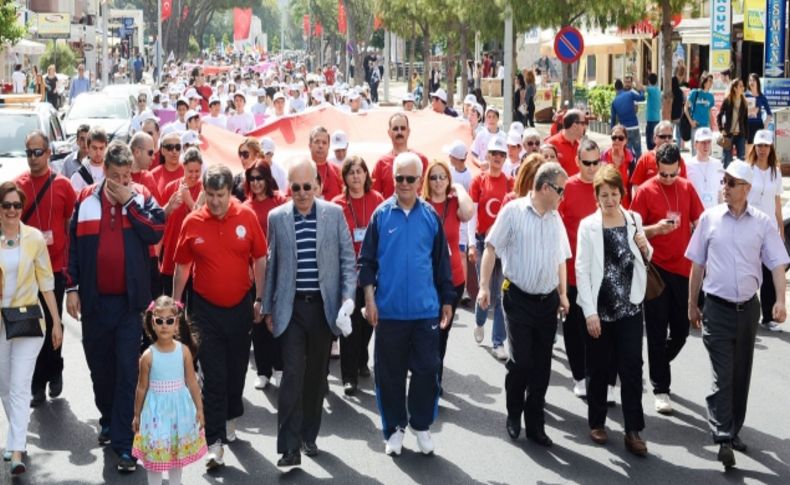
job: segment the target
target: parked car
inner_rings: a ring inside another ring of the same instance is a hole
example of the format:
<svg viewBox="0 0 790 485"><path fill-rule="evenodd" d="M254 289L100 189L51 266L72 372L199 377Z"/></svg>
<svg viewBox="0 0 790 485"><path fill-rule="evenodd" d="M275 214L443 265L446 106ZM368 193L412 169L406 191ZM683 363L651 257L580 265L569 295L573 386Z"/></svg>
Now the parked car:
<svg viewBox="0 0 790 485"><path fill-rule="evenodd" d="M153 92L150 86L143 84L113 84L104 88L101 92L108 95L115 97L128 96L134 109L136 109L137 103L137 98L140 93L146 94L148 104L151 104L153 96Z"/></svg>
<svg viewBox="0 0 790 485"><path fill-rule="evenodd" d="M86 124L92 127L99 126L105 129L110 140L119 139L128 143L130 136L130 124L133 114L133 110L129 98L122 96L111 96L104 93L84 93L75 98L64 118L63 123L67 137L74 137L80 124Z"/></svg>

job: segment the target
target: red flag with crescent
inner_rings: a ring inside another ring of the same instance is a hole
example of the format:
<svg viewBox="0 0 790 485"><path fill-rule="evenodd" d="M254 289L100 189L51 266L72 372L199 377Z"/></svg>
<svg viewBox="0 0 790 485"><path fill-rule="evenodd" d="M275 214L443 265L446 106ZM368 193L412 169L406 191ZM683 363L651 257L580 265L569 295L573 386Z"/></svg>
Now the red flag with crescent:
<svg viewBox="0 0 790 485"><path fill-rule="evenodd" d="M162 21L165 21L169 19L172 13L172 0L162 0L161 11L161 15Z"/></svg>
<svg viewBox="0 0 790 485"><path fill-rule="evenodd" d="M303 17L303 35L305 38L310 36L311 26L310 20L310 16L306 14Z"/></svg>
<svg viewBox="0 0 790 485"><path fill-rule="evenodd" d="M342 0L338 0L338 32L342 34L346 34L347 26L347 19L344 5Z"/></svg>
<svg viewBox="0 0 790 485"><path fill-rule="evenodd" d="M234 40L246 40L249 36L249 34L252 16L252 8L233 8L234 30Z"/></svg>

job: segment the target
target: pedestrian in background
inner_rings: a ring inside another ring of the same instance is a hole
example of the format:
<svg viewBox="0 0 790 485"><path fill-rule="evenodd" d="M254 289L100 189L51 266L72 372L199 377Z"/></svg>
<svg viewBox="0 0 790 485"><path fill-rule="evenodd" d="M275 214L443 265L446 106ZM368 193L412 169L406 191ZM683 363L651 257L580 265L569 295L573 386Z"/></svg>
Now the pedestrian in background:
<svg viewBox="0 0 790 485"><path fill-rule="evenodd" d="M655 127L661 120L661 107L662 99L661 90L658 86L658 77L656 73L650 72L647 77L648 85L646 88L646 123L645 138L647 149L651 151L654 147L653 131Z"/></svg>
<svg viewBox="0 0 790 485"><path fill-rule="evenodd" d="M726 144L723 147L723 157L722 161L726 169L733 157L732 153L735 148L737 158L740 160L745 160L745 144L747 135L747 121L748 105L744 93L744 85L742 80L735 79L730 82L724 99L719 109L717 116L717 124L721 132L721 136L725 138L729 145L728 149Z"/></svg>
<svg viewBox="0 0 790 485"><path fill-rule="evenodd" d="M709 74L704 74L700 81L700 87L691 91L684 107L684 114L689 120L691 128L692 155L696 155L695 133L698 128L709 128L711 124L711 111L715 103L714 97L710 90L713 84L713 76Z"/></svg>
<svg viewBox="0 0 790 485"><path fill-rule="evenodd" d="M762 92L760 79L757 74L751 73L748 78L748 89L745 93L745 97L748 105L747 118L747 144L746 148L747 154L750 150L756 133L772 123L772 112L766 96Z"/></svg>

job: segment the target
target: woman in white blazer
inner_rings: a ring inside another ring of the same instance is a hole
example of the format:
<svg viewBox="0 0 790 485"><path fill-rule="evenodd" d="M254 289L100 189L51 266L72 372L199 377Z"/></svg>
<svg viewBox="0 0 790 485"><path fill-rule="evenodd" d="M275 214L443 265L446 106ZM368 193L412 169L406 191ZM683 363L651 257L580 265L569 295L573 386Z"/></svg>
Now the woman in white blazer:
<svg viewBox="0 0 790 485"><path fill-rule="evenodd" d="M607 164L596 173L593 185L599 208L595 213L582 220L578 229L576 269L578 295L577 301L585 316L588 333L586 348L586 363L589 380L587 389L588 415L591 440L603 445L608 439L604 426L607 412L606 392L610 363L614 357L621 382L621 395L625 428L625 447L632 453L644 456L647 452L646 443L638 434L645 427L641 401L642 389L642 350L643 322L641 305L646 291L646 261L652 256L652 249L645 236L640 215L625 210L619 205L625 192L623 181L617 169Z"/></svg>

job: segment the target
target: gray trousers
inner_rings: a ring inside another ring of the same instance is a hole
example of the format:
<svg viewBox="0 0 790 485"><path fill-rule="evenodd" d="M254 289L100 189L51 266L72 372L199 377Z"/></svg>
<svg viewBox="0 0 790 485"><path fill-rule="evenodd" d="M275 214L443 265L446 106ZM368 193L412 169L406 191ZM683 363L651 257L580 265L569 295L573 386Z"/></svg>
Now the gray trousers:
<svg viewBox="0 0 790 485"><path fill-rule="evenodd" d="M706 298L703 311L703 342L708 352L711 363L713 376L712 391L706 398L710 426L715 443L728 442L738 435L744 423L752 368L755 340L760 310L758 298L753 297L740 312L711 298Z"/></svg>

